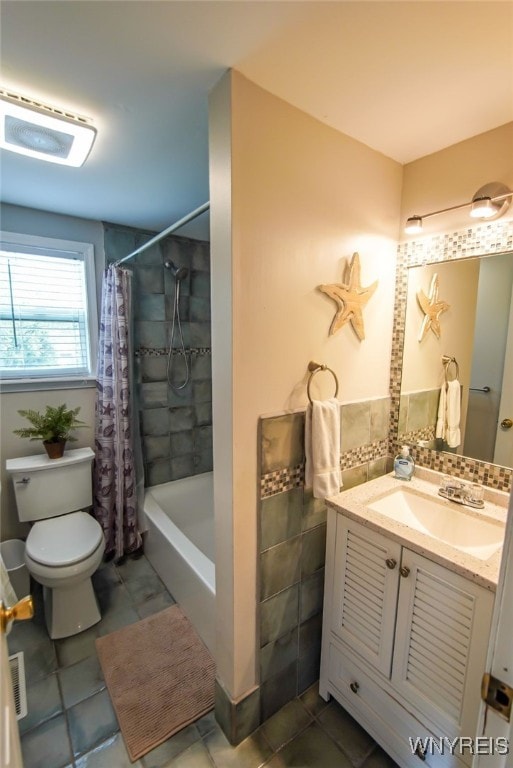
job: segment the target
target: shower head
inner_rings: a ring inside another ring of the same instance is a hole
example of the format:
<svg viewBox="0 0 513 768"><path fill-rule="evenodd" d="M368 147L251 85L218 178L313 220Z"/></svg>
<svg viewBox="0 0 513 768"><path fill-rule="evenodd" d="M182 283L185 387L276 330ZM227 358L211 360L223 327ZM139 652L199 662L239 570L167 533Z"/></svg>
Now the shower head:
<svg viewBox="0 0 513 768"><path fill-rule="evenodd" d="M183 279L188 276L189 270L185 267L177 267L172 260L166 260L164 263L164 267L170 270L172 275L178 281Z"/></svg>

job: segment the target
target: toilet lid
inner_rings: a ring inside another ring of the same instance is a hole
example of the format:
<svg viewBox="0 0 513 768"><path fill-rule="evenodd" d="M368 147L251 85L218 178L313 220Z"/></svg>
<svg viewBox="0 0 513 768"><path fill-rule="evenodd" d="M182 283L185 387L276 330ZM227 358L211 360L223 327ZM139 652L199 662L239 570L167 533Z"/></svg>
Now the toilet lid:
<svg viewBox="0 0 513 768"><path fill-rule="evenodd" d="M99 545L103 536L102 528L96 520L86 512L80 511L36 522L31 528L26 543L26 552L31 559L44 565L53 566L66 566L79 562L89 556Z"/></svg>

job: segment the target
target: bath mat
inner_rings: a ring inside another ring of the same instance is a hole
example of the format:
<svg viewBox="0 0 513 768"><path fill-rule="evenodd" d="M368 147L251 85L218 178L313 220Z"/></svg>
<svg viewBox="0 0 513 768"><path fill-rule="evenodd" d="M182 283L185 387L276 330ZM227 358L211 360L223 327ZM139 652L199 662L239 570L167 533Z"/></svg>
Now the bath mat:
<svg viewBox="0 0 513 768"><path fill-rule="evenodd" d="M188 619L176 604L154 615L97 639L96 644L98 656L126 746L132 761L136 760L214 708L215 662Z"/></svg>

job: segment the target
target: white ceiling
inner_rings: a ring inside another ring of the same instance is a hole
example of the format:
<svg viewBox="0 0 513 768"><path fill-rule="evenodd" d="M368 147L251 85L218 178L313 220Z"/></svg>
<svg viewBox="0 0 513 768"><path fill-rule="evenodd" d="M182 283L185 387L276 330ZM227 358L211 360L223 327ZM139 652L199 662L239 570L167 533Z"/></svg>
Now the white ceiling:
<svg viewBox="0 0 513 768"><path fill-rule="evenodd" d="M81 169L63 167L1 151L1 193L3 202L155 230L163 229L208 199L208 93L228 67L235 68L257 84L331 126L404 164L410 161L513 120L513 5L512 1L453 2L377 2L259 1L143 0L1 0L1 85L93 118L99 133L89 159Z"/></svg>

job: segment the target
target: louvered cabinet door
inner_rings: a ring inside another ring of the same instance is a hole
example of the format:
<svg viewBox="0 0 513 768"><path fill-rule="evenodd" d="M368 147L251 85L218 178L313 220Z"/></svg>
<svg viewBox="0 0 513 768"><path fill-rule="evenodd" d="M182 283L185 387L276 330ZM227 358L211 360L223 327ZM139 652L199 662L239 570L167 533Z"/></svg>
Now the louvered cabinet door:
<svg viewBox="0 0 513 768"><path fill-rule="evenodd" d="M406 567L410 573L400 579L396 637L392 673L393 686L439 729L439 734L450 737L475 735L481 678L485 668L486 648L494 597L491 592L407 549L402 550L402 571Z"/></svg>
<svg viewBox="0 0 513 768"><path fill-rule="evenodd" d="M398 586L398 571L401 549L400 545L373 531L339 516L337 522L333 594L332 632L355 652L368 661L386 676L390 676Z"/></svg>

